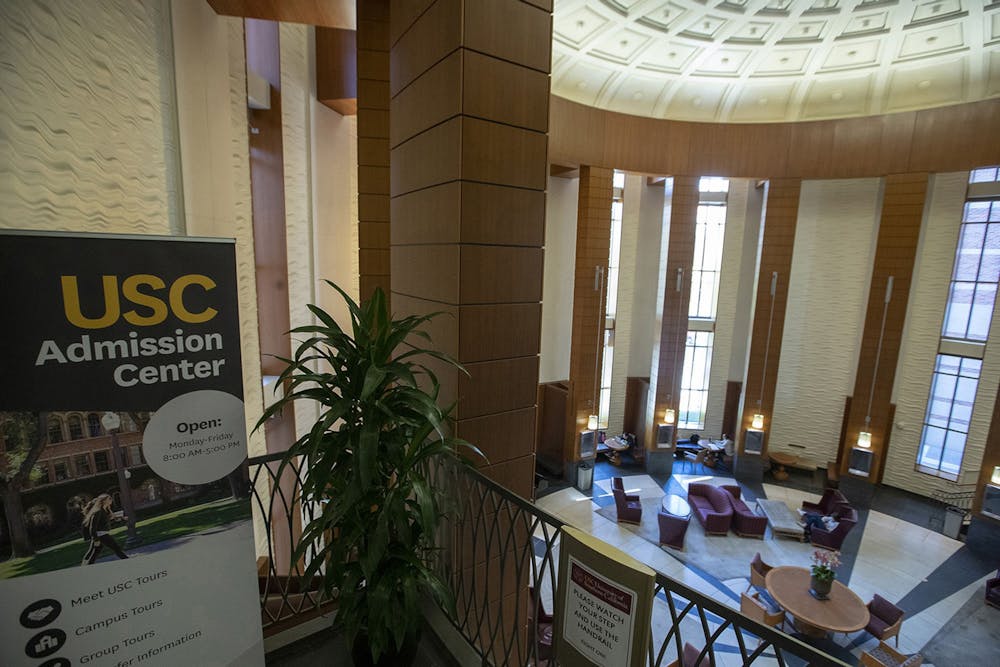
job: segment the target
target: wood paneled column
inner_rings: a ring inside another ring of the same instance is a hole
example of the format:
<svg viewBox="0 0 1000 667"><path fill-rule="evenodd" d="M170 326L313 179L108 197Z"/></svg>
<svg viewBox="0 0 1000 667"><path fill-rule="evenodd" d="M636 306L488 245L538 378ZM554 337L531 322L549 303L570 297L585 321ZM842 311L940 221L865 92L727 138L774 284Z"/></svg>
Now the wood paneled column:
<svg viewBox="0 0 1000 667"><path fill-rule="evenodd" d="M660 323L654 342L654 351L650 373L650 387L647 404L647 470L658 474L670 474L674 449L658 453L656 443L656 427L662 422L666 408L673 408L679 419L680 388L688 325L697 213L699 201L699 178L695 176L675 176L669 198L669 221L665 256L661 256L662 274L658 283L662 286L662 311L657 313Z"/></svg>
<svg viewBox="0 0 1000 667"><path fill-rule="evenodd" d="M359 285L360 299L365 301L379 286L389 296L390 239L389 204L390 185L389 118L389 49L390 45L389 0L357 0L357 75L358 153Z"/></svg>
<svg viewBox="0 0 1000 667"><path fill-rule="evenodd" d="M446 310L451 316L438 318L432 330L435 346L462 361L470 375L445 370L441 375L443 401L458 399L455 413L457 434L479 446L490 458L484 472L522 496L533 496L535 423L540 335L551 31L551 8L514 0L479 1L439 0L428 3L393 3L391 21L391 282L396 315Z"/></svg>
<svg viewBox="0 0 1000 667"><path fill-rule="evenodd" d="M782 341L801 185L801 179L783 178L770 180L766 187L761 251L749 350L739 434L739 451L742 453L744 434L750 428L754 413L763 413L765 436L762 444L766 452L773 414L774 396ZM775 291L772 297L772 283Z"/></svg>
<svg viewBox="0 0 1000 667"><path fill-rule="evenodd" d="M570 353L570 403L567 409L567 424L563 455L566 475L572 480L575 474L575 462L579 460L579 440L581 432L587 429L588 416L598 413L598 381L603 355L606 283L610 248L611 209L613 194L613 169L581 165L578 201L571 346Z"/></svg>
<svg viewBox="0 0 1000 667"><path fill-rule="evenodd" d="M891 426L891 398L908 304L912 277L923 217L928 181L928 173L893 174L885 178L881 217L855 383L846 422L845 441L841 443L838 459L840 476L847 474L851 449L856 445L860 430L870 432L873 457L869 480L876 483L881 480ZM893 282L887 305L887 287L890 276ZM866 429L866 416L871 418Z"/></svg>

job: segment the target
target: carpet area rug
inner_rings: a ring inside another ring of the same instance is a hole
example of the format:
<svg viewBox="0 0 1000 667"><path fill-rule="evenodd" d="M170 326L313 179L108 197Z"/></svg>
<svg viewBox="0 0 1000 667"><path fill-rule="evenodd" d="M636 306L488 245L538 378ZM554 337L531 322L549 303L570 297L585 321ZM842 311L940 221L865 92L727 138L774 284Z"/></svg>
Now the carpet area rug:
<svg viewBox="0 0 1000 667"><path fill-rule="evenodd" d="M810 558L814 549L811 545L782 537L775 538L769 527L763 539L740 537L731 532L725 536L706 535L700 521L692 515L686 535L683 551L660 545L662 550L683 563L702 571L721 581L749 577L749 563L759 551L765 562L774 565L795 565L806 567L811 564ZM663 498L640 498L643 509L640 525L624 523L618 524L651 543L659 545L659 532L657 518ZM615 504L594 510L601 516L613 522L618 521Z"/></svg>

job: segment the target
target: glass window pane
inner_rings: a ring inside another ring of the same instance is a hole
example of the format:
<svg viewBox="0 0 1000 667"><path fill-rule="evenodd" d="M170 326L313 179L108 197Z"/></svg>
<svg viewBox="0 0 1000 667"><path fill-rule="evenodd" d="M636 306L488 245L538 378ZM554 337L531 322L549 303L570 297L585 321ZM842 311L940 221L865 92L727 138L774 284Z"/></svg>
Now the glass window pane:
<svg viewBox="0 0 1000 667"><path fill-rule="evenodd" d="M965 339L973 299L975 283L956 283L952 284L948 302L943 330L943 335L947 337Z"/></svg>
<svg viewBox="0 0 1000 667"><path fill-rule="evenodd" d="M978 280L981 282L997 282L1000 277L1000 225L994 224L990 224L985 239L980 266ZM1000 207L994 202L994 208L1000 211Z"/></svg>
<svg viewBox="0 0 1000 667"><path fill-rule="evenodd" d="M987 340L992 317L994 303L996 298L997 284L979 283L976 289L975 298L970 315L968 332L966 336L969 340L983 341Z"/></svg>
<svg viewBox="0 0 1000 667"><path fill-rule="evenodd" d="M982 363L982 359L965 358L961 358L961 370L960 374L964 377L968 377L978 379L981 373Z"/></svg>
<svg viewBox="0 0 1000 667"><path fill-rule="evenodd" d="M625 184L625 173L620 171L615 171L613 175L613 187L618 188L623 188Z"/></svg>
<svg viewBox="0 0 1000 667"><path fill-rule="evenodd" d="M957 475L960 471L960 467L966 441L966 434L954 431L950 431L947 435L942 456L940 470Z"/></svg>
<svg viewBox="0 0 1000 667"><path fill-rule="evenodd" d="M945 429L931 426L925 426L921 448L920 459L920 464L929 467L937 468L939 464L946 433Z"/></svg>
<svg viewBox="0 0 1000 667"><path fill-rule="evenodd" d="M970 183L991 182L997 180L997 168L993 167L982 168L973 170L970 175Z"/></svg>
<svg viewBox="0 0 1000 667"><path fill-rule="evenodd" d="M965 209L964 222L986 222L989 216L990 202L967 202Z"/></svg>
<svg viewBox="0 0 1000 667"><path fill-rule="evenodd" d="M989 219L992 222L996 222L1000 221L1000 200L994 200L992 203Z"/></svg>
<svg viewBox="0 0 1000 667"><path fill-rule="evenodd" d="M978 274L981 251L987 231L987 226L982 224L963 224L958 247L953 279L961 281L976 281Z"/></svg>
<svg viewBox="0 0 1000 667"><path fill-rule="evenodd" d="M935 371L941 373L948 373L953 375L957 375L959 371L960 365L963 360L962 358L952 355L938 355L936 360Z"/></svg>

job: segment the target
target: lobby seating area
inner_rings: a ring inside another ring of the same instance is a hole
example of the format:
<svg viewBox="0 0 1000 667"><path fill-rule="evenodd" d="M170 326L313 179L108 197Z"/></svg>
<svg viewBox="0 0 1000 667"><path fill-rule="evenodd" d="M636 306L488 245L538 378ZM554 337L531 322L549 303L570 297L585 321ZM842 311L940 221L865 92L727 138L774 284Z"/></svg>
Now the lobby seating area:
<svg viewBox="0 0 1000 667"><path fill-rule="evenodd" d="M970 588L961 580L972 575L967 567L950 567L949 560L962 545L919 523L897 518L878 510L853 505L847 491L818 487L813 493L767 483L760 485L739 483L732 478L680 473L659 480L638 472L624 477L622 485L648 512L672 494L686 498L698 521L691 521L682 549L665 543L657 549L644 526L620 524L616 531L606 524L608 506L614 523L612 480L603 476L599 465L589 503L579 503L580 493L570 488L538 501L543 508L615 545L659 571L690 585L753 618L763 607L772 618L783 612L786 622L775 621L775 626L851 665L912 664L950 665L941 652L946 646L953 653L948 638L953 624L963 623L957 613L962 604L976 602L983 610L994 610L982 601L986 582L1000 577L992 567L978 573L979 588ZM852 632L826 632L826 639L802 635L790 616L767 598L766 574L775 567L809 568L809 557L817 546L776 535L766 528L762 539L744 540L733 532L738 519L732 504L718 502L731 497L754 509L758 499L770 499L796 509L845 512L854 525L842 536L842 565L837 568L837 580L859 597L862 614L868 609L868 622ZM726 648L734 638L712 640L711 665L734 665ZM693 647L685 658L694 660L706 643L698 640L699 624L692 620L694 635L683 635ZM993 647L986 637L979 643L964 642L972 653L994 652L1000 660L1000 645ZM956 581L949 590L963 595L943 593L938 582L931 589L926 582L943 579ZM725 521L729 510L729 532L708 530ZM751 649L758 640L750 632L744 640ZM667 629L654 624L654 642ZM728 564L740 553L746 553L740 565ZM683 655L676 664L687 664ZM915 516L915 508L903 516Z"/></svg>

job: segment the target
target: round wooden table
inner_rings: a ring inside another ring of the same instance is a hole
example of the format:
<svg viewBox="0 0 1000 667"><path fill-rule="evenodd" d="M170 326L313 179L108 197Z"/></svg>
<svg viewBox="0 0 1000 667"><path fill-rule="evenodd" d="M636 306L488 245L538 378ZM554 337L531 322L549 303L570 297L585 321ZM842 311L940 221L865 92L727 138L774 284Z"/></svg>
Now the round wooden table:
<svg viewBox="0 0 1000 667"><path fill-rule="evenodd" d="M825 637L827 632L842 633L852 632L865 628L869 621L869 612L863 600L839 581L834 581L828 600L818 600L810 594L811 572L807 568L792 566L778 566L768 572L765 582L767 590L778 604L795 619L795 626L802 633L810 636Z"/></svg>
<svg viewBox="0 0 1000 667"><path fill-rule="evenodd" d="M768 452L768 454L771 460L777 464L777 468L772 470L772 474L775 479L781 481L786 480L789 475L784 466L795 465L799 459L796 455L779 451Z"/></svg>

